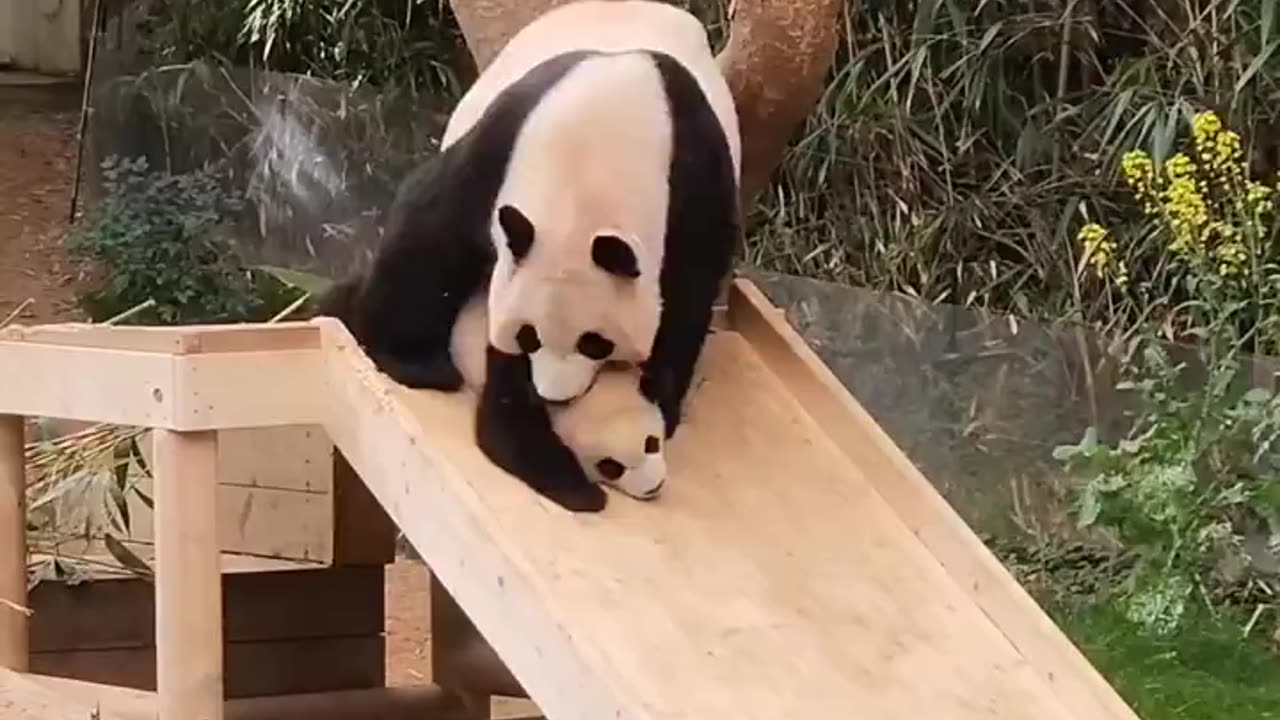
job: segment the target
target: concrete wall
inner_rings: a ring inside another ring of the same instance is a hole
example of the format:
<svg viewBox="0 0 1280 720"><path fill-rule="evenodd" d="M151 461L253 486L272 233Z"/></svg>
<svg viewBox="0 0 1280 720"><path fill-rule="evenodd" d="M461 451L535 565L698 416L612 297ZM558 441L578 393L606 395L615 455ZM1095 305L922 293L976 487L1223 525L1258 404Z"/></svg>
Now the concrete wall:
<svg viewBox="0 0 1280 720"><path fill-rule="evenodd" d="M82 0L0 0L0 62L7 62L17 69L56 75L75 75L80 73L82 62L81 28Z"/></svg>

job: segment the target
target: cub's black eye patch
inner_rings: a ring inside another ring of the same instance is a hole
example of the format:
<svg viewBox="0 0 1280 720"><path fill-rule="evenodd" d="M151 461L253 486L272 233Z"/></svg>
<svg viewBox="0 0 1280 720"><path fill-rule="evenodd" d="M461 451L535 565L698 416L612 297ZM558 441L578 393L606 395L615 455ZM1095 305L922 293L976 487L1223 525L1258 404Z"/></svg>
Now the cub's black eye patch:
<svg viewBox="0 0 1280 720"><path fill-rule="evenodd" d="M660 448L660 441L658 437L651 435L646 437L644 445L644 454L655 454L659 452Z"/></svg>
<svg viewBox="0 0 1280 720"><path fill-rule="evenodd" d="M498 210L498 220L500 225L507 237L508 247L517 261L523 259L531 249L534 239L534 227L524 214L511 205L503 205Z"/></svg>
<svg viewBox="0 0 1280 720"><path fill-rule="evenodd" d="M524 354L532 354L538 351L541 347L541 343L539 337L535 328L529 324L525 324L520 328L515 337L517 345Z"/></svg>
<svg viewBox="0 0 1280 720"><path fill-rule="evenodd" d="M630 246L622 239L613 235L601 235L594 238L592 246L592 261L608 273L622 277L631 278L639 277L638 261Z"/></svg>
<svg viewBox="0 0 1280 720"><path fill-rule="evenodd" d="M577 351L587 358L598 361L607 359L613 352L615 348L615 344L597 333L589 331L580 336L576 346Z"/></svg>
<svg viewBox="0 0 1280 720"><path fill-rule="evenodd" d="M622 477L625 471L625 467L617 461L611 458L606 458L596 462L596 468L604 477L610 480L617 480Z"/></svg>

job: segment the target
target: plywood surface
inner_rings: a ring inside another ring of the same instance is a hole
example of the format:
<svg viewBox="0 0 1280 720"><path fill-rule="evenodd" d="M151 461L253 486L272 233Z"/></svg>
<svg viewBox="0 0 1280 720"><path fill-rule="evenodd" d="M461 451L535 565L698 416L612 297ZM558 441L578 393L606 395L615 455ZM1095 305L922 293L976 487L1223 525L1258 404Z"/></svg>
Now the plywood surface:
<svg viewBox="0 0 1280 720"><path fill-rule="evenodd" d="M1073 712L885 501L868 476L891 469L851 459L822 429L742 336L729 331L710 338L685 423L667 448L673 475L660 501L642 504L616 495L602 515L572 515L544 501L489 464L471 442L471 397L409 391L386 383L333 324L325 325L334 398L329 431L429 564L550 719L733 717L740 720L857 716L887 720L923 718L1060 720L1090 717Z"/></svg>

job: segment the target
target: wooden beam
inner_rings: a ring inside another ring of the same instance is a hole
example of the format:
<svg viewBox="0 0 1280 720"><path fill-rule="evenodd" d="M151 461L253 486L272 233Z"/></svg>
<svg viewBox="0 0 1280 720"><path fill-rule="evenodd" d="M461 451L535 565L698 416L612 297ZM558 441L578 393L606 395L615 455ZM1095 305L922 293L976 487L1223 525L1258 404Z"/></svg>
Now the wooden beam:
<svg viewBox="0 0 1280 720"><path fill-rule="evenodd" d="M0 666L19 671L26 671L28 660L28 623L25 611L27 607L27 588L25 526L25 509L24 418L16 415L0 415ZM21 382L19 378L9 378L7 381Z"/></svg>
<svg viewBox="0 0 1280 720"><path fill-rule="evenodd" d="M164 430L157 432L155 440L155 479L157 688L159 720L223 720L223 659L221 578L216 533L216 433L180 433Z"/></svg>
<svg viewBox="0 0 1280 720"><path fill-rule="evenodd" d="M275 350L179 355L0 339L0 365L10 377L22 379L0 386L0 412L186 431L313 424L319 423L324 402L319 351L313 349ZM253 337L270 338L264 329Z"/></svg>
<svg viewBox="0 0 1280 720"><path fill-rule="evenodd" d="M76 323L29 326L12 325L0 330L0 341L66 347L75 347L169 355L183 355L318 349L320 340L316 328L305 322L283 322L268 324L234 324L167 326L112 326Z"/></svg>

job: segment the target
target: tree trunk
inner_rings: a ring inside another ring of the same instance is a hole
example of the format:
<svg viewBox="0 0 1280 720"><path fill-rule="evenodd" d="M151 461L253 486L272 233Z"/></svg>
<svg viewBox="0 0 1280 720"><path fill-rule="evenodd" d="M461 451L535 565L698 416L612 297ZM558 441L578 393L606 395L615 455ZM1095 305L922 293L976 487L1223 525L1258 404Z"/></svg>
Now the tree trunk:
<svg viewBox="0 0 1280 720"><path fill-rule="evenodd" d="M737 104L743 148L742 196L744 209L749 208L757 193L765 187L773 171L781 161L789 140L822 95L840 35L843 0L738 0L732 10L729 40L718 59Z"/></svg>
<svg viewBox="0 0 1280 720"><path fill-rule="evenodd" d="M738 106L743 144L743 169L742 188L743 208L748 208L758 192L763 189L782 156L791 137L821 95L840 35L843 0L735 0L731 13L731 26L728 43L718 58ZM549 9L572 0L451 0L451 4L478 68L483 69L507 41L526 24Z"/></svg>

